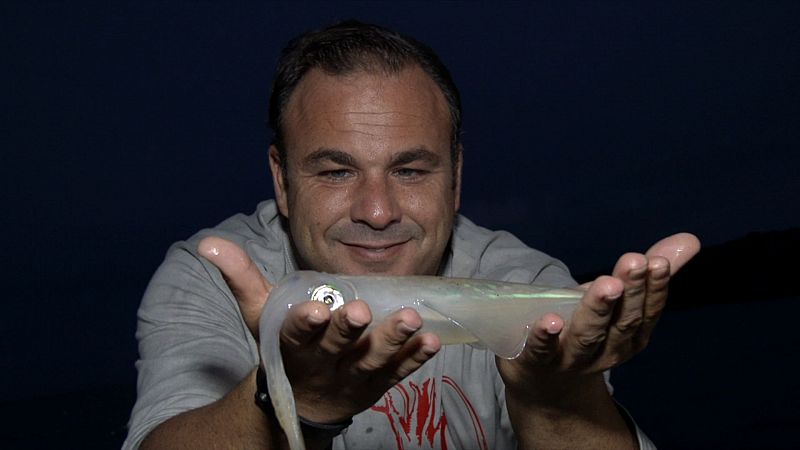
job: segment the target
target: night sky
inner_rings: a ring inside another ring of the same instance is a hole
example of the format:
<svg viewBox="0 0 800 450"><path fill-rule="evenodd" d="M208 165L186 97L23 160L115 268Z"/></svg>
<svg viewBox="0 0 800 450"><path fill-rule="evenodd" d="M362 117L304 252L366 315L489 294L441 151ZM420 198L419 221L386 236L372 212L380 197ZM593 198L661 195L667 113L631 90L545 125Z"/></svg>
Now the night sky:
<svg viewBox="0 0 800 450"><path fill-rule="evenodd" d="M413 36L434 47L451 70L463 99L465 160L462 212L481 225L510 230L529 244L564 260L576 274L609 269L622 252L645 249L658 238L679 231L694 231L706 245L718 245L751 233L800 227L800 151L800 2L553 2L548 4L463 2L295 2L238 4L170 1L166 2L17 2L0 6L0 37L2 45L2 179L5 312L2 316L4 376L0 391L3 401L118 386L134 389L135 314L143 289L171 243L238 212L251 212L259 201L272 196L266 153L271 134L265 124L271 74L279 52L288 39L305 30L350 17L376 22Z"/></svg>

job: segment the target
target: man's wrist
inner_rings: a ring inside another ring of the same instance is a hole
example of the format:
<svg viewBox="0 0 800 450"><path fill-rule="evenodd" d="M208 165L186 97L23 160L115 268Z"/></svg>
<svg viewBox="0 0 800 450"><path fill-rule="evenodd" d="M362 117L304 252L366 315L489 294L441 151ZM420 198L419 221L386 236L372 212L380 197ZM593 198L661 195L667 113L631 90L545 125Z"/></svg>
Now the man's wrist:
<svg viewBox="0 0 800 450"><path fill-rule="evenodd" d="M603 373L582 374L572 373L553 373L543 372L518 378L525 382L510 383L504 379L506 391L511 397L522 400L526 403L535 403L537 408L550 406L557 409L564 408L569 408L576 403L580 404L586 400L589 393L608 393Z"/></svg>
<svg viewBox="0 0 800 450"><path fill-rule="evenodd" d="M266 375L260 363L256 373L256 382L255 403L268 417L276 417L273 405L269 395L266 380Z"/></svg>
<svg viewBox="0 0 800 450"><path fill-rule="evenodd" d="M298 420L304 437L318 439L332 439L342 433L348 427L353 423L352 417L345 421L334 423L321 423L308 420L298 415ZM255 403L264 413L271 417L277 417L270 397L268 391L266 376L263 366L259 365L256 375L256 384Z"/></svg>

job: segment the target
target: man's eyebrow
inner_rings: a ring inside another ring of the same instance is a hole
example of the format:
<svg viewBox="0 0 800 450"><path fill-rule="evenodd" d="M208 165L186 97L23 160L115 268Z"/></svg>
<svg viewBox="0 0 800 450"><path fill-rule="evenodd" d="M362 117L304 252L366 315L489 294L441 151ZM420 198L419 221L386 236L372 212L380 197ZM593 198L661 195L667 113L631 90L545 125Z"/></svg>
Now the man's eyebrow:
<svg viewBox="0 0 800 450"><path fill-rule="evenodd" d="M306 156L303 160L303 165L312 165L321 163L325 161L330 161L337 164L348 166L355 166L355 159L349 154L341 150L326 148L321 148Z"/></svg>
<svg viewBox="0 0 800 450"><path fill-rule="evenodd" d="M431 151L424 148L417 148L409 150L403 151L392 156L392 165L402 165L417 161L422 161L433 165L437 165L440 163L441 159L439 155Z"/></svg>

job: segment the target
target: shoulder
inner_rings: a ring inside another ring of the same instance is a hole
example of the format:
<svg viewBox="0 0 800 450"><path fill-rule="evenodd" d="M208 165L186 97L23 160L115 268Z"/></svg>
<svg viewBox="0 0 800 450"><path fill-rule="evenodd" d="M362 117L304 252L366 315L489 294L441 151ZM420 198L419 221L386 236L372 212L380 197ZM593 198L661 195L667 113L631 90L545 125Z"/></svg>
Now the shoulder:
<svg viewBox="0 0 800 450"><path fill-rule="evenodd" d="M187 309L193 309L203 304L201 309L228 311L224 315L217 312L218 316L230 316L231 322L239 318L238 305L219 270L196 250L200 241L207 236L217 236L233 242L243 248L254 261L261 272L272 282L281 279L286 271L285 238L273 222L279 220L270 213L274 210L274 202L268 201L261 203L252 215L238 214L227 219L215 227L204 229L187 239L173 244L166 253L164 260L151 278L139 309L139 315L145 317L171 317Z"/></svg>
<svg viewBox="0 0 800 450"><path fill-rule="evenodd" d="M171 246L163 262L151 279L138 310L137 335L140 357L137 362L139 394L131 416L129 434L124 448L135 448L143 437L159 423L179 413L205 405L225 395L258 363L257 345L241 316L238 303L218 269L198 253L197 245L204 237L214 235L231 241L245 249L265 275L276 277L275 273L285 270L283 260L284 239L273 202L262 202L251 215L238 214Z"/></svg>
<svg viewBox="0 0 800 450"><path fill-rule="evenodd" d="M566 266L560 261L540 251L530 247L508 231L491 230L477 225L460 214L456 220L451 245L450 276L489 279L526 283L536 283L562 287L575 285Z"/></svg>
<svg viewBox="0 0 800 450"><path fill-rule="evenodd" d="M257 265L270 282L274 283L280 280L289 270L288 237L284 230L282 221L273 200L267 200L258 204L255 211L250 214L239 213L226 219L215 226L201 230L186 240L177 242L170 247L166 259L187 257L198 260L200 264L209 268L212 272L216 271L213 266L198 254L197 249L199 243L204 237L214 236L229 240L244 249Z"/></svg>
<svg viewBox="0 0 800 450"><path fill-rule="evenodd" d="M157 322L155 318L172 317L188 310L201 309L210 310L226 310L231 319L238 319L238 306L219 270L198 252L198 245L204 237L216 236L233 242L246 250L262 272L271 279L282 276L283 266L284 240L273 223L278 220L273 201L266 201L259 204L255 212L251 214L236 214L213 227L204 229L185 240L176 242L170 246L163 261L151 279L141 304L139 314L152 318L146 323ZM218 316L224 316L217 311Z"/></svg>

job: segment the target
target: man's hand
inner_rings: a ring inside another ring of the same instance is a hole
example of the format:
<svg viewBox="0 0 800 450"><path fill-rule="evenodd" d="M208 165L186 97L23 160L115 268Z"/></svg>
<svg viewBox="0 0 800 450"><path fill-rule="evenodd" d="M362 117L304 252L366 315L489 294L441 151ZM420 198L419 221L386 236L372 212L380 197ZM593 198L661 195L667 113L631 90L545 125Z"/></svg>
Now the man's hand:
<svg viewBox="0 0 800 450"><path fill-rule="evenodd" d="M684 233L672 236L657 243L644 254L629 253L622 256L614 268L611 276L603 276L583 286L586 292L568 324L556 314L548 314L532 326L524 352L514 360L497 359L497 365L506 387L507 406L520 448L608 449L637 448L636 441L607 391L602 372L626 361L645 347L666 303L668 282L671 276L699 251L700 243L694 235Z"/></svg>
<svg viewBox="0 0 800 450"><path fill-rule="evenodd" d="M558 315L548 314L533 325L523 354L515 360L498 360L498 366L508 389L519 395L528 395L537 400L555 400L556 396L565 395L593 374L599 374L626 361L645 347L666 303L668 283L671 276L699 251L701 245L696 237L682 232L658 242L644 254L628 253L619 259L610 276L603 276L582 286L587 291L568 325Z"/></svg>
<svg viewBox="0 0 800 450"><path fill-rule="evenodd" d="M207 259L219 269L228 286L238 302L245 323L257 342L259 341L259 320L272 286L262 275L257 267L243 249L231 242L221 238L211 236L203 239L198 245L198 253Z"/></svg>
<svg viewBox="0 0 800 450"><path fill-rule="evenodd" d="M368 306L362 301L352 301L333 312L319 302L307 302L296 305L289 311L280 332L281 348L287 375L293 387L298 414L309 420L322 423L332 423L345 420L373 405L389 388L414 371L437 353L441 346L438 337L430 333L414 334L422 325L421 317L412 309L399 310L365 332L372 319ZM219 268L240 306L245 323L258 342L260 316L272 287L244 251L235 244L217 237L209 237L202 240L198 247L199 253Z"/></svg>

